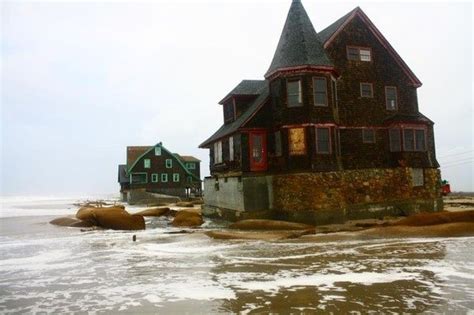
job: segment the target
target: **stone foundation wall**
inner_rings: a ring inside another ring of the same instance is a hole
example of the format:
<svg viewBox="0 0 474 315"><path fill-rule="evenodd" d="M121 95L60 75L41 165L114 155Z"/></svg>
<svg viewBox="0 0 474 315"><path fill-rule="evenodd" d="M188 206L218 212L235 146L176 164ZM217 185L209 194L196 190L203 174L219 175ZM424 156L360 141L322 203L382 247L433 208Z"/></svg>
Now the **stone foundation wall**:
<svg viewBox="0 0 474 315"><path fill-rule="evenodd" d="M411 168L401 168L347 170L331 172L317 172L245 177L239 179L238 177L220 178L216 181L213 177L206 179L203 210L205 215L234 220L246 218L271 218L302 222L312 224L319 224L340 223L350 219L379 218L389 215L406 215L423 211L440 211L443 207L440 191L440 174L438 169L427 168L423 170L424 184L414 188Z"/></svg>
<svg viewBox="0 0 474 315"><path fill-rule="evenodd" d="M410 168L392 168L390 169L368 169L318 173L305 173L273 176L273 189L274 193L273 210L279 218L297 221L317 221L318 223L341 222L347 219L378 217L386 215L400 215L423 211L437 211L442 210L442 203L440 193L440 173L438 169L424 169L424 186L413 187L412 172Z"/></svg>

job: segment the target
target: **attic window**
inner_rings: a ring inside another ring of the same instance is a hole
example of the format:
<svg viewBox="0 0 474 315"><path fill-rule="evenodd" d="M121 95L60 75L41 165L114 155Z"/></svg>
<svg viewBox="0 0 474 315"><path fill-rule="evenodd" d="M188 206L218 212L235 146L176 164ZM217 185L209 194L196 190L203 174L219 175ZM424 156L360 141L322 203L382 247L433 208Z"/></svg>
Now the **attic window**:
<svg viewBox="0 0 474 315"><path fill-rule="evenodd" d="M234 119L235 113L235 109L234 102L232 99L232 102L228 102L224 104L224 121L225 123L232 122Z"/></svg>
<svg viewBox="0 0 474 315"><path fill-rule="evenodd" d="M299 80L296 80L292 81L288 81L287 84L287 106L290 107L297 107L302 105L302 100L301 81Z"/></svg>
<svg viewBox="0 0 474 315"><path fill-rule="evenodd" d="M371 60L371 50L370 48L356 47L347 46L347 56L348 60L354 60L359 61L370 62Z"/></svg>
<svg viewBox="0 0 474 315"><path fill-rule="evenodd" d="M155 147L155 156L161 156L161 148L162 147L159 146Z"/></svg>
<svg viewBox="0 0 474 315"><path fill-rule="evenodd" d="M393 86L386 86L385 89L386 105L386 109L389 110L395 110L398 108L397 95L397 88Z"/></svg>
<svg viewBox="0 0 474 315"><path fill-rule="evenodd" d="M193 163L188 162L187 164L186 162L186 168L189 169L195 169L195 164Z"/></svg>

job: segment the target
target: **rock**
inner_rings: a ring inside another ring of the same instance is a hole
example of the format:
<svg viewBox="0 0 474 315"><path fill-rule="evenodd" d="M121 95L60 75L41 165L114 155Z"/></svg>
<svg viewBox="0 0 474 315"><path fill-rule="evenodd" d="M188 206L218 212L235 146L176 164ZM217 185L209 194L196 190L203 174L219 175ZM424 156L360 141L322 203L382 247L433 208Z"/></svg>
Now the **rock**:
<svg viewBox="0 0 474 315"><path fill-rule="evenodd" d="M192 202L177 202L176 205L178 207L192 207L190 208L194 207L194 203Z"/></svg>
<svg viewBox="0 0 474 315"><path fill-rule="evenodd" d="M234 223L229 226L231 229L252 230L305 230L312 229L315 227L310 225L299 223L283 221L275 220L251 219L247 220L242 220Z"/></svg>
<svg viewBox="0 0 474 315"><path fill-rule="evenodd" d="M410 216L395 222L390 225L395 226L425 226L441 224L447 223L462 222L474 222L474 211L463 211L453 212L441 211L443 212L427 213L421 213Z"/></svg>
<svg viewBox="0 0 474 315"><path fill-rule="evenodd" d="M79 219L79 221L70 225L70 227L85 228L95 227L96 226L92 223L87 221L80 221Z"/></svg>
<svg viewBox="0 0 474 315"><path fill-rule="evenodd" d="M168 213L170 210L170 208L166 207L157 207L155 208L149 208L136 213L133 215L149 216L156 217L168 214Z"/></svg>
<svg viewBox="0 0 474 315"><path fill-rule="evenodd" d="M193 211L193 212L185 210L182 210L177 212L172 222L172 225L176 227L194 227L202 225L204 221L201 214Z"/></svg>
<svg viewBox="0 0 474 315"><path fill-rule="evenodd" d="M115 206L113 207L86 207L80 208L76 214L76 217L91 224L108 229L121 230L138 230L145 229L145 223L142 215L131 215L125 210L123 206Z"/></svg>
<svg viewBox="0 0 474 315"><path fill-rule="evenodd" d="M82 221L73 218L67 217L59 217L61 218L57 218L49 222L51 224L61 226L71 226L72 224L82 222Z"/></svg>
<svg viewBox="0 0 474 315"><path fill-rule="evenodd" d="M238 231L210 231L203 233L208 236L215 239L230 239L253 240L265 240L269 241L276 240L298 238L307 234L314 234L314 230L311 229L309 230L294 232L288 231L284 231L260 232L252 232L244 231L246 232Z"/></svg>

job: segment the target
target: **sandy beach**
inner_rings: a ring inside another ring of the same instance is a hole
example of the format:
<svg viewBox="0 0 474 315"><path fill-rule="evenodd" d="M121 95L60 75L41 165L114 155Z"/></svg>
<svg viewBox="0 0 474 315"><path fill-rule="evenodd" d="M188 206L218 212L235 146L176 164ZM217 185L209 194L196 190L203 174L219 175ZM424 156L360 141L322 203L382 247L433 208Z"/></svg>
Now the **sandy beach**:
<svg viewBox="0 0 474 315"><path fill-rule="evenodd" d="M326 313L385 311L414 313L427 312L466 313L474 309L474 286L472 253L474 248L474 237L424 237L355 239L347 232L333 234L323 242L312 242L310 236L293 239L263 241L247 240L215 240L203 235L205 231L225 227L219 223L206 220L202 228L188 230L195 233L171 234L183 229L170 227L167 218L146 218L146 230L129 232L105 230L95 230L83 232L79 229L54 226L47 222L61 215L73 215L78 208L72 204L78 199L54 199L3 202L0 235L0 313L68 312L185 313L201 314L216 313L259 313L263 312ZM31 215L37 209L39 215ZM138 212L141 207L131 208ZM137 242L131 241L134 234Z"/></svg>

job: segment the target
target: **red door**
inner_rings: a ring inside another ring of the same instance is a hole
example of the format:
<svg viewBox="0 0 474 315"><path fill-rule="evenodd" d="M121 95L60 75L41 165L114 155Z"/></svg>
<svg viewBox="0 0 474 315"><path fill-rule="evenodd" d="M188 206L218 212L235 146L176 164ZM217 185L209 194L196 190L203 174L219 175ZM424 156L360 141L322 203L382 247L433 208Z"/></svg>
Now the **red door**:
<svg viewBox="0 0 474 315"><path fill-rule="evenodd" d="M250 171L265 171L267 168L267 156L266 135L266 131L260 131L256 132L249 132L250 158Z"/></svg>

